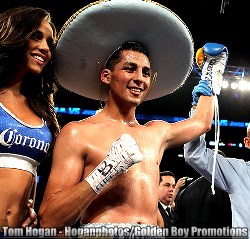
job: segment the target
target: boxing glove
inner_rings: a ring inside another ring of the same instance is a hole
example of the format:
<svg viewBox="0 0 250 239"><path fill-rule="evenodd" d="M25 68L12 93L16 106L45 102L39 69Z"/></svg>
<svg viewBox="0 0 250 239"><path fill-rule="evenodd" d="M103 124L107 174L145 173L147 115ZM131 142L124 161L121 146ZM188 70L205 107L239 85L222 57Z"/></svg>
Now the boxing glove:
<svg viewBox="0 0 250 239"><path fill-rule="evenodd" d="M98 194L117 176L122 173L126 172L133 164L140 162L144 158L138 147L135 140L128 134L123 134L120 138L112 144L110 149L105 159L88 175L85 179L89 184L94 191Z"/></svg>
<svg viewBox="0 0 250 239"><path fill-rule="evenodd" d="M202 71L201 80L209 81L207 82L211 85L212 93L218 95L219 95L221 90L221 85L223 77L223 73L224 73L228 58L228 51L227 47L221 44L215 43L206 43L202 48L198 49L196 55L196 60L197 64L201 69Z"/></svg>

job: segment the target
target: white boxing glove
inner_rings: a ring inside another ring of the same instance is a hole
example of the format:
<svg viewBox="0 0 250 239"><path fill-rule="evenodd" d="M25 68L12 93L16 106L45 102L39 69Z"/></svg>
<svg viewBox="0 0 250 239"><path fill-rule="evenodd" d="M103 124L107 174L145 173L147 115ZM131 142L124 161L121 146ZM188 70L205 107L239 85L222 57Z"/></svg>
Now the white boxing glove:
<svg viewBox="0 0 250 239"><path fill-rule="evenodd" d="M227 47L221 44L215 43L206 43L202 48L198 49L197 53L196 54L196 61L198 65L202 70L202 73L201 80L205 80L208 81L212 88L213 93L217 95L219 95L221 90L221 86L223 77L223 73L224 73L228 58L228 52Z"/></svg>
<svg viewBox="0 0 250 239"><path fill-rule="evenodd" d="M85 179L89 184L94 191L98 194L107 186L110 181L120 174L127 171L133 164L140 162L144 158L138 147L135 140L128 134L123 134L120 139L116 141L112 144L107 156Z"/></svg>

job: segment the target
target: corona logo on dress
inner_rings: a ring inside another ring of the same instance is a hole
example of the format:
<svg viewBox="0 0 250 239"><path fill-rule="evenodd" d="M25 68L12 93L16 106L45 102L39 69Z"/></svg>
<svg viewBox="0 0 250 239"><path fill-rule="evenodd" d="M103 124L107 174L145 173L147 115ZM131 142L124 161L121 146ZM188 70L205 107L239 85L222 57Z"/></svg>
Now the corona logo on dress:
<svg viewBox="0 0 250 239"><path fill-rule="evenodd" d="M0 144L4 146L10 147L15 144L18 145L26 146L40 150L46 153L48 152L50 145L49 143L45 143L44 141L33 138L26 136L21 135L16 129L13 130L9 128L1 132L0 137Z"/></svg>

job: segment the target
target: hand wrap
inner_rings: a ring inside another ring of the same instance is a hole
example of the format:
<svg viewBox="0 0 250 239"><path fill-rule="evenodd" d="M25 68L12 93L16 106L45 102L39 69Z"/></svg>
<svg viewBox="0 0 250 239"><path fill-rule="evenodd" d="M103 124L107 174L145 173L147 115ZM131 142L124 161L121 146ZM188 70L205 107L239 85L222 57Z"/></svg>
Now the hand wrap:
<svg viewBox="0 0 250 239"><path fill-rule="evenodd" d="M112 144L107 156L85 179L89 184L94 191L98 194L107 186L110 181L120 174L127 171L133 164L140 162L144 158L138 147L135 140L128 134L123 134L120 139L116 141Z"/></svg>

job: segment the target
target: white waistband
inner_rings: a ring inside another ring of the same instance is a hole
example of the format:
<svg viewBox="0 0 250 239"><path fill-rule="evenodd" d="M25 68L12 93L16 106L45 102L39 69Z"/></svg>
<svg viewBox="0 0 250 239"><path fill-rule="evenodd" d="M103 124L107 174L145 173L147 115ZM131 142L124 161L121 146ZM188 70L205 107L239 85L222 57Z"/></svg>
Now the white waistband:
<svg viewBox="0 0 250 239"><path fill-rule="evenodd" d="M94 228L105 227L110 228L114 227L125 228L131 228L136 226L139 227L159 227L156 225L147 224L131 223L89 223L87 224L83 224L79 227L88 228Z"/></svg>
<svg viewBox="0 0 250 239"><path fill-rule="evenodd" d="M145 238L149 239L156 238L162 238L163 233L162 228L158 227L160 226L147 224L129 223L87 223L89 224L84 224L79 227L78 230L78 238L102 238L102 237L106 239L121 238L125 239L129 238L133 238L135 239L140 238Z"/></svg>
<svg viewBox="0 0 250 239"><path fill-rule="evenodd" d="M17 155L4 153L0 153L0 168L13 168L27 171L31 173L36 177L37 167L40 163L28 157L23 156L21 155Z"/></svg>

